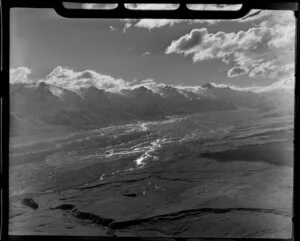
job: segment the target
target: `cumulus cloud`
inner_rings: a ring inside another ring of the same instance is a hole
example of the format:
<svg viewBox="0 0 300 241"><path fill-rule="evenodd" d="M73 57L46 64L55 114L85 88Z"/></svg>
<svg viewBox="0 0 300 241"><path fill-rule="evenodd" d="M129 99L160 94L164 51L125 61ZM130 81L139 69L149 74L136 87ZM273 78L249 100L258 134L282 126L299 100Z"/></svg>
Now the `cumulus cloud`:
<svg viewBox="0 0 300 241"><path fill-rule="evenodd" d="M113 92L118 92L123 89L132 89L137 88L143 86L155 92L160 91L158 90L162 88L166 85L156 81L152 79L136 80L130 81L126 81L122 79L113 77L109 75L105 75L92 70L76 71L70 68L66 67L58 66L51 71L48 75L41 79L37 80L33 80L27 77L32 71L26 67L20 67L16 69L10 68L10 83L13 84L17 83L32 84L36 84L42 82L59 87L71 90L77 90L81 88L87 88L93 86L97 88L102 89Z"/></svg>
<svg viewBox="0 0 300 241"><path fill-rule="evenodd" d="M104 89L112 91L119 91L120 89L128 87L128 83L122 79L116 79L111 76L98 73L92 70L76 71L64 67L58 66L49 73L45 78L41 80L49 84L55 85L61 87L69 89L78 89L78 88L94 86L100 89Z"/></svg>
<svg viewBox="0 0 300 241"><path fill-rule="evenodd" d="M245 32L243 31L227 33L220 31L214 34L208 32L207 28L203 28L199 29L194 29L189 33L172 42L170 46L168 46L165 52L167 54L173 53L182 54L188 54L193 53L193 57L194 61L199 61L209 59L218 58L222 59L227 56L233 54L238 53L242 53L250 49L256 49L260 45L267 44L271 40L272 36L273 30L269 28L251 28Z"/></svg>
<svg viewBox="0 0 300 241"><path fill-rule="evenodd" d="M263 24L265 25L250 28L246 31L233 32L227 33L220 31L216 33L209 33L207 28L195 29L175 40L166 48L165 53L169 55L173 53L192 56L193 61L195 62L213 59L219 59L225 63L233 65L228 72L228 77L237 77L237 76L249 73L249 77L260 77L266 74L272 79L276 76L269 74L279 67L277 60L271 59L270 53L278 53L279 57L285 50L284 47L289 46L293 49L293 40L286 37L287 35L278 27L275 28L268 24ZM290 26L294 31L294 26ZM293 61L293 59L289 59L289 61Z"/></svg>
<svg viewBox="0 0 300 241"><path fill-rule="evenodd" d="M275 33L272 40L269 44L273 47L276 48L282 48L287 47L293 44L295 40L295 19L293 15L293 12L289 11L285 11L287 12L282 12L276 15L275 14L273 15L268 19L259 23L258 27L266 27L274 29L274 33Z"/></svg>
<svg viewBox="0 0 300 241"><path fill-rule="evenodd" d="M27 76L31 74L31 70L29 68L25 67L19 67L17 68L11 68L10 71L10 83L32 83L32 79L31 81Z"/></svg>
<svg viewBox="0 0 300 241"><path fill-rule="evenodd" d="M185 53L186 50L188 53L193 50L194 47L198 46L203 43L204 39L204 38L208 33L206 28L201 28L203 29L195 29L190 32L190 33L183 36L178 40L177 41L173 41L166 51L166 53L170 53L174 52L181 53Z"/></svg>

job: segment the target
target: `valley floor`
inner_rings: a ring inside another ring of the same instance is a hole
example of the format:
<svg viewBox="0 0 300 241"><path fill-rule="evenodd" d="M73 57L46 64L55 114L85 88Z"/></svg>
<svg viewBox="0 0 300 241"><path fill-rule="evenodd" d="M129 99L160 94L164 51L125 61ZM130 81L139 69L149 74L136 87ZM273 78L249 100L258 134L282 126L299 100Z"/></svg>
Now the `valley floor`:
<svg viewBox="0 0 300 241"><path fill-rule="evenodd" d="M104 181L99 181L70 190L43 194L20 195L12 198L10 216L10 229L12 234L48 234L81 235L155 236L229 237L270 238L291 238L292 172L291 166L276 166L267 163L246 161L218 162L210 159L188 157L183 161L179 159L148 166L145 170L139 169L130 173L122 173L112 176ZM39 205L39 209L34 210L21 204L21 200L26 196L31 198ZM111 219L114 221L101 223L101 219ZM73 205L68 209L61 205Z"/></svg>
<svg viewBox="0 0 300 241"><path fill-rule="evenodd" d="M292 199L293 187L292 146L290 127L286 129L281 126L284 121L280 119L269 121L267 126L274 125L268 130L262 121L253 129L243 123L218 137L214 134L214 140L200 141L192 138L197 131L189 118L178 124L174 123L140 125L145 129L145 125L156 133L165 134L165 129L179 136L177 125L182 127L185 134L192 130L189 135L188 142L175 142L160 144L161 137L147 132L140 136L140 129L126 138L126 143L131 143L130 148L117 139L114 148L122 157L115 157L105 151L98 153L102 148L100 135L92 143L90 137L84 142L73 140L70 147L66 144L64 148L65 154L59 154L57 149L48 149L39 152L33 148L29 154L15 154L11 161L10 172L10 199L9 222L10 234L115 236L136 236L151 237L156 236L238 238L291 238L292 230ZM147 161L145 165L138 166L136 162L141 156L141 152L135 153L137 149L135 141L140 144L145 136L151 139L142 156ZM124 140L129 127L124 130L109 130L110 139L115 135ZM101 159L102 152L110 157ZM54 144L61 147L60 141ZM224 128L217 131L218 136ZM36 203L39 207L35 207L31 203ZM129 149L131 154L126 154Z"/></svg>

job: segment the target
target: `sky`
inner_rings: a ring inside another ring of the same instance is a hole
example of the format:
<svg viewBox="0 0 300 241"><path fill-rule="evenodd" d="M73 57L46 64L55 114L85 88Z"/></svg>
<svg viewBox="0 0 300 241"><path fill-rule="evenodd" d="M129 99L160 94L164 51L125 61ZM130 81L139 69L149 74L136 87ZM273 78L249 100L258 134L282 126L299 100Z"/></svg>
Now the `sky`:
<svg viewBox="0 0 300 241"><path fill-rule="evenodd" d="M79 86L84 82L101 82L101 86L110 86L110 80L114 86L126 83L152 82L176 85L195 86L210 82L238 87L259 86L268 86L283 80L289 80L293 79L294 71L295 20L292 11L261 11L253 10L246 18L235 20L196 20L138 19L134 20L124 19L69 19L61 17L52 9L17 9L11 9L10 40L10 59L11 75L14 81L24 82L37 81L50 78L59 85ZM94 4L86 4L79 6L88 11L98 6ZM162 4L161 8L167 8L166 4ZM133 4L133 8L142 7ZM146 9L150 6L143 4ZM290 80L283 83L291 83Z"/></svg>

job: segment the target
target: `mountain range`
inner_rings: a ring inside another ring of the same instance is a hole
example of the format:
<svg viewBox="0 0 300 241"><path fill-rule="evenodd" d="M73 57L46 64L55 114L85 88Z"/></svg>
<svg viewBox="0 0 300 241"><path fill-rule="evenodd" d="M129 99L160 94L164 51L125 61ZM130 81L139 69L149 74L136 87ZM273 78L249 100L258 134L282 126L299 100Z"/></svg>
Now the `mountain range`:
<svg viewBox="0 0 300 241"><path fill-rule="evenodd" d="M255 109L262 112L275 111L279 112L286 111L291 112L293 109L293 100L294 96L292 90L279 89L263 92L258 92L237 90L229 87L223 87L217 86L211 83L204 84L193 90L185 88L167 85L163 85L158 89L154 90L148 87L143 85L133 88L123 89L117 92L113 92L98 88L94 86L85 87L75 90L60 87L40 81L36 83L10 83L10 106L11 136L17 136L25 133L35 134L48 127L48 129L65 127L71 130L82 130L106 126L113 124L119 124L137 121L160 119L170 115L179 115L201 113L206 112L231 110L243 107Z"/></svg>

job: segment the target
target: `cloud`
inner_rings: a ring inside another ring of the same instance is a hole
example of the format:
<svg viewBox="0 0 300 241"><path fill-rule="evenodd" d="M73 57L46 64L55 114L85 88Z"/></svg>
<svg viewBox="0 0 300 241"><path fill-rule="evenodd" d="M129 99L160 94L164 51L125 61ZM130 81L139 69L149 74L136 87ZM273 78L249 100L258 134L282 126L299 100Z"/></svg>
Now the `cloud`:
<svg viewBox="0 0 300 241"><path fill-rule="evenodd" d="M138 10L174 10L178 8L179 6L179 4L125 4L125 7L129 9Z"/></svg>
<svg viewBox="0 0 300 241"><path fill-rule="evenodd" d="M193 10L207 10L212 11L210 10L229 11L239 10L242 6L242 4L187 4L187 8Z"/></svg>
<svg viewBox="0 0 300 241"><path fill-rule="evenodd" d="M92 70L77 71L64 67L58 66L49 73L45 78L41 80L49 84L55 85L61 87L69 89L78 89L78 88L94 86L100 89L104 89L112 91L118 91L123 88L128 88L128 83L122 79L117 79L112 77L108 75L104 75L96 72Z"/></svg>
<svg viewBox="0 0 300 241"><path fill-rule="evenodd" d="M220 31L214 34L208 32L207 28L202 28L200 29L194 29L189 33L183 36L176 40L172 41L171 45L165 50L166 54L174 53L181 54L188 54L193 53L194 57L193 56L194 61L199 61L209 59L219 58L223 59L224 57L237 52L242 53L250 49L255 49L264 44L269 42L272 36L272 29L268 28L251 28L247 31L240 31L236 33L227 33Z"/></svg>
<svg viewBox="0 0 300 241"><path fill-rule="evenodd" d="M166 52L166 53L170 53L175 52L182 53L182 52L191 50L195 47L203 43L205 37L208 33L206 28L201 28L203 29L195 29L190 32L190 33L183 36L177 41L173 41L171 45L172 46L169 46Z"/></svg>
<svg viewBox="0 0 300 241"><path fill-rule="evenodd" d="M170 26L170 27L177 23L183 22L181 21L183 20L169 19L142 19L138 21L134 24L135 27L144 28L148 29L149 30L156 28L161 28L166 26ZM129 25L132 26L134 25Z"/></svg>
<svg viewBox="0 0 300 241"><path fill-rule="evenodd" d="M125 7L129 9L136 10L173 10L178 8L179 6L179 4L141 4L132 3L128 4L125 4ZM84 9L113 9L117 7L119 5L116 3L107 4L89 3L85 3L80 6Z"/></svg>
<svg viewBox="0 0 300 241"><path fill-rule="evenodd" d="M11 68L10 71L10 83L32 83L32 79L31 81L27 76L31 74L31 70L29 68L25 67L19 67L17 68Z"/></svg>
<svg viewBox="0 0 300 241"><path fill-rule="evenodd" d="M191 56L193 61L196 62L214 59L218 59L227 64L234 65L228 72L228 77L237 77L237 76L249 73L249 77L260 77L266 74L271 78L277 77L269 73L275 70L282 65L279 60L272 59L271 55L276 53L280 58L285 51L285 49L288 45L293 50L293 41L278 27L273 27L269 24L265 24L261 26L249 28L247 31L243 31L226 33L222 31L215 33L209 33L207 28L195 29L175 40L166 48L165 53L170 54L174 53ZM289 62L294 61L291 58L286 60ZM290 22L289 24L290 28L294 30L294 26L290 26Z"/></svg>
<svg viewBox="0 0 300 241"><path fill-rule="evenodd" d="M123 33L125 33L127 29L131 28L132 26L137 20L133 19L122 19L124 20L120 20L124 22Z"/></svg>
<svg viewBox="0 0 300 241"><path fill-rule="evenodd" d="M235 67L231 68L228 72L228 77L236 77L242 75L247 74L248 70L248 69L241 67Z"/></svg>
<svg viewBox="0 0 300 241"><path fill-rule="evenodd" d="M271 60L273 61L266 61L253 66L253 67L250 73L249 72L249 77L251 77L253 78L265 76L267 72L273 71L275 70L277 66L276 65L275 60Z"/></svg>
<svg viewBox="0 0 300 241"><path fill-rule="evenodd" d="M130 86L129 84L128 89L133 89L137 88L142 87L142 86L147 88L153 91L154 92L159 92L161 88L165 87L166 85L167 84L157 82L156 80L152 79L148 78L150 79L140 80L141 81L136 80L130 83Z"/></svg>
<svg viewBox="0 0 300 241"><path fill-rule="evenodd" d="M132 3L131 3L124 4L126 8L134 10L174 10L178 8L180 4L163 4L161 3L157 4L145 3L147 4ZM187 4L187 8L194 10L236 10L240 9L242 5L240 4ZM118 4L105 4L89 3L85 3L81 5L83 9L111 9L116 8Z"/></svg>
<svg viewBox="0 0 300 241"><path fill-rule="evenodd" d="M233 90L239 91L243 91L259 93L274 91L279 90L294 90L295 86L295 78L284 78L280 80L273 83L273 84L265 86L254 86L256 85L245 87L241 87L233 85L225 84L209 83L213 86L217 88L229 88Z"/></svg>
<svg viewBox="0 0 300 241"><path fill-rule="evenodd" d="M113 26L109 26L109 30L112 31L116 31L116 28Z"/></svg>
<svg viewBox="0 0 300 241"><path fill-rule="evenodd" d="M91 86L113 92L119 92L123 89L133 89L141 87L145 87L159 94L164 87L169 86L177 89L181 93L185 94L185 91L197 94L204 94L205 88L202 86L168 85L158 82L153 79L126 81L122 79L117 79L110 76L98 73L92 70L76 71L66 67L58 66L51 71L47 76L39 80L34 81L28 78L28 75L32 72L26 67L20 67L16 69L10 69L10 84L21 83L28 84L44 82L56 86L75 91L79 90L81 88L86 88ZM289 75L285 74L280 80L268 86L259 86L241 87L224 84L211 83L209 84L217 88L230 88L234 90L241 91L263 92L268 91L285 89L294 90L295 79L291 71ZM286 70L294 70L295 66L291 64L287 64L280 70L286 74ZM235 69L236 73L241 73L242 70Z"/></svg>
<svg viewBox="0 0 300 241"><path fill-rule="evenodd" d="M175 24L184 23L192 24L193 23L205 23L212 24L219 20L202 19L204 20L196 20L174 19L134 19L136 20L130 19L125 19L124 22L124 27L123 32L125 32L128 28L133 27L140 28L144 28L149 30L157 28L170 27L174 26ZM125 4L128 8L138 10L138 9L151 10L166 10L177 9L179 6L179 4Z"/></svg>
<svg viewBox="0 0 300 241"><path fill-rule="evenodd" d="M274 64L273 66L270 66L271 71L270 69L268 72L268 77L270 78L274 78L282 80L280 81L285 81L294 80L295 78L295 64L293 63L287 63L289 64L284 64L279 66Z"/></svg>
<svg viewBox="0 0 300 241"><path fill-rule="evenodd" d="M259 24L259 26L266 27L274 29L275 34L274 37L270 43L269 43L271 47L278 48L284 48L289 46L293 44L295 40L295 18L290 14L292 13L288 12L284 14L279 14L276 19L268 20L264 21Z"/></svg>
<svg viewBox="0 0 300 241"><path fill-rule="evenodd" d="M241 24L243 23L250 22L254 26L259 29L261 28L272 29L273 33L272 39L269 43L270 46L276 48L281 48L289 46L294 43L295 37L295 18L292 11L256 10L251 10L247 15L241 18L237 19L226 20L210 19L191 20L179 19L127 19L123 20L124 24L123 32L125 33L127 29L134 27L135 28L142 28L150 30L155 29L160 29L166 27L171 27L177 24L198 24L215 25L220 23L229 22L233 22ZM235 5L232 9L237 7Z"/></svg>
<svg viewBox="0 0 300 241"><path fill-rule="evenodd" d="M129 28L133 27L140 28L145 28L149 30L157 28L170 27L175 26L173 25L183 23L190 24L206 24L213 25L223 23L225 22L240 23L252 22L253 24L258 25L263 21L275 24L276 23L281 24L285 22L291 22L295 19L292 11L256 10L251 10L247 15L241 18L224 20L222 19L202 19L196 20L174 19L127 19L123 20L124 22L124 31ZM239 4L233 4L229 5L223 4L188 4L191 5L195 5L195 8L198 8L198 10L211 10L215 9L222 10L236 10L240 8ZM168 5L166 4L159 4L162 5ZM155 5L155 4L149 4L151 5ZM145 5L150 5L148 4L144 4ZM156 7L152 7L153 9Z"/></svg>
<svg viewBox="0 0 300 241"><path fill-rule="evenodd" d="M82 9L91 9L89 10L96 9L113 9L117 7L119 5L114 3L109 4L105 4L89 3L85 3L81 5Z"/></svg>
<svg viewBox="0 0 300 241"><path fill-rule="evenodd" d="M142 56L145 56L150 55L152 54L148 51L142 54Z"/></svg>
<svg viewBox="0 0 300 241"><path fill-rule="evenodd" d="M219 20L212 19L198 20L175 19L125 19L124 22L124 27L123 32L124 32L129 28L133 27L138 28L142 28L150 30L155 29L160 29L166 27L171 27L177 24L183 23L190 24L212 24Z"/></svg>
<svg viewBox="0 0 300 241"><path fill-rule="evenodd" d="M41 79L37 80L33 80L27 77L31 74L31 70L26 67L20 67L15 69L11 68L10 71L10 83L13 84L17 83L32 84L40 83L41 82L71 90L77 90L81 88L87 88L93 86L97 88L102 89L113 92L118 92L123 89L132 89L137 88L143 86L156 92L161 88L165 86L165 84L156 82L155 80L151 79L128 81L126 81L120 78L115 78L109 75L105 75L92 70L76 71L70 68L66 67L58 66L51 71L48 75Z"/></svg>

